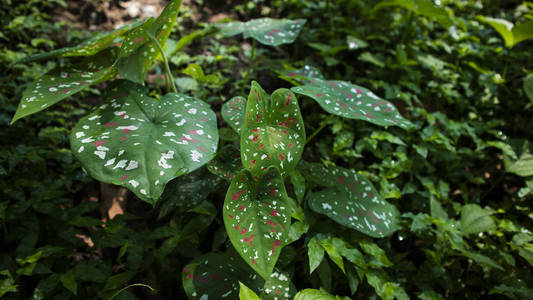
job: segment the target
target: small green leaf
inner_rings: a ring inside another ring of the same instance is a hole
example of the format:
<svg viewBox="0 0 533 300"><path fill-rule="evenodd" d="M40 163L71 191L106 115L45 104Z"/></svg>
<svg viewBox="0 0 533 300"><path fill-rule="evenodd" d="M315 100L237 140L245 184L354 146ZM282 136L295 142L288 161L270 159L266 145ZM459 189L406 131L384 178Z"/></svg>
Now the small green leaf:
<svg viewBox="0 0 533 300"><path fill-rule="evenodd" d="M215 153L218 142L218 134L215 114L204 102L182 94L169 93L157 101L147 96L147 89L129 81L121 80L113 83L108 89L106 96L107 101L81 120L74 128L71 135L71 147L74 154L81 162L91 176L101 181L126 187L131 190L141 199L153 204L160 196L167 182L180 175L193 171L211 160Z"/></svg>
<svg viewBox="0 0 533 300"><path fill-rule="evenodd" d="M322 290L312 289L305 289L300 291L295 295L294 300L349 300L349 297L346 297L334 296L321 289Z"/></svg>
<svg viewBox="0 0 533 300"><path fill-rule="evenodd" d="M293 189L299 204L301 204L303 200L305 193L306 189L306 185L305 178L297 169L291 171L289 175L290 177L291 182L293 186Z"/></svg>
<svg viewBox="0 0 533 300"><path fill-rule="evenodd" d="M305 141L305 130L297 99L293 93L287 89L278 89L270 97L254 80L248 99L245 121L241 133L241 157L244 168L249 169L255 178L261 177L268 166L275 166L279 168L284 178L294 168L300 159Z"/></svg>
<svg viewBox="0 0 533 300"><path fill-rule="evenodd" d="M324 248L323 248L315 237L313 237L308 243L307 248L308 246L308 251L310 274L319 266L323 259L325 253L324 252Z"/></svg>
<svg viewBox="0 0 533 300"><path fill-rule="evenodd" d="M77 295L77 284L76 279L73 272L71 271L61 275L60 278L59 278L64 287L70 291L75 295Z"/></svg>
<svg viewBox="0 0 533 300"><path fill-rule="evenodd" d="M240 288L239 293L239 299L242 300L261 300L257 295L257 294L247 287L243 283L239 281Z"/></svg>
<svg viewBox="0 0 533 300"><path fill-rule="evenodd" d="M242 32L245 39L251 37L263 44L271 46L277 46L294 42L306 20L302 19L293 20L283 19L261 18L248 21L249 22L234 22L219 24L216 25L224 36L234 36Z"/></svg>
<svg viewBox="0 0 533 300"><path fill-rule="evenodd" d="M270 276L283 247L287 241L287 237L290 227L291 215L289 200L285 190L284 183L279 171L276 167L271 167L266 170L265 175L255 182L250 172L243 170L239 175L234 177L228 190L223 207L223 214L225 226L230 240L237 251L251 267L265 279Z"/></svg>
<svg viewBox="0 0 533 300"><path fill-rule="evenodd" d="M403 128L409 128L413 126L409 121L402 117L394 106L390 103L378 97L369 90L363 87L355 85L345 81L335 81L315 79L310 79L311 83L290 89L296 93L308 96L315 100L323 109L332 114L351 119L357 119L364 120L377 125L386 126L399 126Z"/></svg>
<svg viewBox="0 0 533 300"><path fill-rule="evenodd" d="M343 261L342 257L338 251L338 247L335 247L338 245L334 245L332 239L330 238L326 238L328 239L321 239L320 244L328 254L328 255L333 262L345 273L345 270Z"/></svg>
<svg viewBox="0 0 533 300"><path fill-rule="evenodd" d="M222 117L226 123L238 133L240 134L243 125L245 120L246 106L247 99L243 97L239 96L235 96L223 104L221 111Z"/></svg>
<svg viewBox="0 0 533 300"><path fill-rule="evenodd" d="M397 229L398 215L397 209L392 205L383 200L371 183L365 176L356 173L355 171L337 167L326 168L320 164L309 163L302 161L299 166L299 170L304 174L312 181L328 188L315 193L310 193L308 197L308 202L311 209L318 213L324 214L336 222L340 224L374 237L383 237L391 234Z"/></svg>
<svg viewBox="0 0 533 300"><path fill-rule="evenodd" d="M506 171L523 177L532 176L533 174L533 145L528 140L520 139L511 140L512 151L506 151L511 153L509 154L504 153L504 165ZM516 157L512 157L513 151Z"/></svg>
<svg viewBox="0 0 533 300"><path fill-rule="evenodd" d="M113 77L116 73L116 67L114 64L114 59L113 52L105 52L107 53L88 58L78 65L72 67L58 68L52 70L30 84L24 92L16 112L11 122L13 123L19 119L43 110L68 97L90 86L101 82Z"/></svg>
<svg viewBox="0 0 533 300"><path fill-rule="evenodd" d="M233 249L221 254L210 253L196 259L185 267L182 274L183 286L189 299L238 299L240 281L253 291L260 291L266 282L252 270Z"/></svg>
<svg viewBox="0 0 533 300"><path fill-rule="evenodd" d="M346 40L348 47L349 50L355 50L364 48L368 47L368 43L366 41L362 40L350 35L349 34L346 38Z"/></svg>
<svg viewBox="0 0 533 300"><path fill-rule="evenodd" d="M463 234L475 234L480 232L484 232L495 229L497 227L490 216L492 214L476 204L468 204L463 206L461 210L461 226Z"/></svg>
<svg viewBox="0 0 533 300"><path fill-rule="evenodd" d="M4 270L0 271L0 276L4 277L4 276L8 278L4 278L0 279L0 297L1 297L8 293L13 292L13 293L18 291L17 290L18 285L15 285L15 281L12 277L8 270Z"/></svg>

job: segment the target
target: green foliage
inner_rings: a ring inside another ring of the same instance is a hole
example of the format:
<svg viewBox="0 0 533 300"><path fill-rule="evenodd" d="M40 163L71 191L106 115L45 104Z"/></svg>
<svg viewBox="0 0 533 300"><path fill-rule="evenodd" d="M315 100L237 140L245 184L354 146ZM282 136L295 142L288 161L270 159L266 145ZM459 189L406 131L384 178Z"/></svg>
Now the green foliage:
<svg viewBox="0 0 533 300"><path fill-rule="evenodd" d="M0 13L0 60L5 70L0 77L0 135L5 142L0 147L0 298L5 299L219 299L255 298L266 299L530 299L533 294L533 267L531 133L531 22L533 15L532 3L467 0L417 1L253 1L232 3L231 7L210 1L193 1L180 8L180 1L170 1L159 17L137 20L106 33L89 33L60 20L62 9L76 10L75 2L53 1L10 1ZM212 24L202 22L220 14L250 21ZM82 8L78 24L93 24L97 19L84 17ZM105 8L124 12L111 1ZM253 82L248 99L241 96ZM255 47L255 41L275 47ZM104 7L93 1L86 7ZM241 34L252 41L229 36Z"/></svg>

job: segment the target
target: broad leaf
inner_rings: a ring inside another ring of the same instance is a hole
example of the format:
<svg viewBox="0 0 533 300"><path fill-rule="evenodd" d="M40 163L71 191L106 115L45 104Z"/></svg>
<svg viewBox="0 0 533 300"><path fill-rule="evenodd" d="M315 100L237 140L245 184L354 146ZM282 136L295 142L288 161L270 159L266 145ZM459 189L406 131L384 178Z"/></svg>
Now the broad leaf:
<svg viewBox="0 0 533 300"><path fill-rule="evenodd" d="M239 96L235 96L228 101L224 103L222 107L221 112L222 117L226 123L238 133L240 133L242 127L245 120L246 104L247 101L246 98Z"/></svg>
<svg viewBox="0 0 533 300"><path fill-rule="evenodd" d="M167 182L178 176L192 171L208 162L214 155L218 141L215 113L201 101L185 95L169 93L157 101L147 96L147 89L141 86L125 80L115 82L109 89L106 97L107 101L81 120L71 132L71 149L90 175L100 181L123 186L134 192L139 198L150 203L155 203L161 194Z"/></svg>
<svg viewBox="0 0 533 300"><path fill-rule="evenodd" d="M312 79L310 84L291 88L293 92L311 97L324 109L329 113L351 119L358 119L367 121L377 125L386 126L399 126L403 128L408 128L412 126L410 122L401 116L396 108L390 103L378 97L371 91L363 87L355 85L345 81L329 81L317 79Z"/></svg>
<svg viewBox="0 0 533 300"><path fill-rule="evenodd" d="M189 299L239 299L239 282L241 282L254 291L261 292L265 281L246 265L242 259L233 250L229 250L225 253L221 254L210 253L199 258L185 267L183 271L183 286Z"/></svg>
<svg viewBox="0 0 533 300"><path fill-rule="evenodd" d="M223 210L224 223L230 240L237 251L251 267L265 279L270 276L282 249L286 242L290 226L291 210L288 197L286 193L283 180L277 168L271 166L259 181L255 181L249 172L244 170L237 176L233 178L225 199Z"/></svg>
<svg viewBox="0 0 533 300"><path fill-rule="evenodd" d="M52 70L30 84L24 92L16 112L11 122L12 124L19 119L43 110L64 99L86 88L91 85L101 82L113 77L116 73L116 67L114 64L114 56L112 51L111 51L88 58L78 65L70 67L59 67Z"/></svg>
<svg viewBox="0 0 533 300"><path fill-rule="evenodd" d="M105 49L110 46L110 44L133 28L137 27L142 22L138 21L131 24L125 25L109 33L98 33L93 37L77 46L69 47L58 49L45 53L38 54L30 56L19 61L18 63L27 63L32 61L46 59L56 57L90 56L91 56Z"/></svg>
<svg viewBox="0 0 533 300"><path fill-rule="evenodd" d="M315 67L310 65L305 65L303 68L284 71L283 75L289 78L297 81L300 83L304 84L308 83L312 83L311 79L316 79L323 80L325 79L318 68Z"/></svg>
<svg viewBox="0 0 533 300"><path fill-rule="evenodd" d="M242 32L245 39L251 37L263 44L271 46L277 46L294 42L306 20L302 19L293 20L265 18L261 18L248 21L249 22L233 22L216 25L224 36L233 36Z"/></svg>
<svg viewBox="0 0 533 300"><path fill-rule="evenodd" d="M314 193L310 193L308 197L308 202L311 209L318 213L324 214L336 222L345 226L359 231L373 237L383 237L392 234L397 228L398 211L394 206L388 203L380 196L371 183L365 176L358 174L355 171L337 167L326 168L320 164L309 163L302 161L299 166L300 171L307 176L312 181L318 184L329 188Z"/></svg>
<svg viewBox="0 0 533 300"><path fill-rule="evenodd" d="M225 146L217 152L216 157L208 163L207 167L210 172L226 180L230 181L241 171L242 167L240 159L240 151L233 145L230 144Z"/></svg>
<svg viewBox="0 0 533 300"><path fill-rule="evenodd" d="M249 169L255 178L260 177L269 165L279 167L283 178L294 168L300 159L305 141L305 130L297 99L289 89L277 89L270 98L255 80L251 88L246 109L245 123L242 128L241 137L241 157L244 168Z"/></svg>
<svg viewBox="0 0 533 300"><path fill-rule="evenodd" d="M467 234L476 234L480 232L485 232L490 230L495 229L496 225L490 217L491 213L483 208L476 204L467 204L461 208L461 228L462 233Z"/></svg>

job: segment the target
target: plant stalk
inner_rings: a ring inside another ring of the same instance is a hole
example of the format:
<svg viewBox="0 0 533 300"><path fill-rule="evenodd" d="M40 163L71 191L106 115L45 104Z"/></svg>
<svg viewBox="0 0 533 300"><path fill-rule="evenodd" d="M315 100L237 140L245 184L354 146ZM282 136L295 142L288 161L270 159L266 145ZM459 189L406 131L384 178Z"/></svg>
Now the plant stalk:
<svg viewBox="0 0 533 300"><path fill-rule="evenodd" d="M151 33L145 32L145 35L154 43L155 43L160 52L163 59L163 63L165 68L165 75L169 83L170 87L172 90L172 92L177 93L177 90L174 81L174 79L170 70L168 60L166 56L162 47L158 41Z"/></svg>

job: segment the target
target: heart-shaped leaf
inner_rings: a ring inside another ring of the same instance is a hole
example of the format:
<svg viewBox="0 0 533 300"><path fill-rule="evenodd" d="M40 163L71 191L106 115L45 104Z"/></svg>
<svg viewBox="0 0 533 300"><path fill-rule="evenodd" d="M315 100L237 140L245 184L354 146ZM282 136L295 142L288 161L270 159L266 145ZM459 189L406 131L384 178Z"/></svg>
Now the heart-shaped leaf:
<svg viewBox="0 0 533 300"><path fill-rule="evenodd" d="M245 120L241 134L241 157L244 168L249 169L255 178L260 177L268 166L276 166L280 169L282 176L286 176L297 164L301 156L305 141L305 132L304 125L297 100L294 94L289 89L277 89L270 98L255 80L251 88L247 103Z"/></svg>
<svg viewBox="0 0 533 300"><path fill-rule="evenodd" d="M78 65L71 67L59 67L47 73L29 85L24 92L16 112L11 122L12 124L19 119L43 110L64 99L84 89L89 86L106 80L113 77L116 73L116 67L114 64L113 50L88 58Z"/></svg>
<svg viewBox="0 0 533 300"><path fill-rule="evenodd" d="M324 80L324 76L321 73L319 69L313 66L309 65L305 65L304 67L299 69L287 70L283 72L283 75L287 77L303 84L308 83L312 83L310 79L317 79Z"/></svg>
<svg viewBox="0 0 533 300"><path fill-rule="evenodd" d="M220 149L217 154L215 158L208 163L207 167L210 172L226 180L230 181L241 171L242 167L240 159L240 151L233 145L229 144Z"/></svg>
<svg viewBox="0 0 533 300"><path fill-rule="evenodd" d="M180 175L194 170L208 162L214 155L218 141L215 113L204 102L182 94L169 93L157 101L147 96L147 88L125 80L118 80L110 87L106 96L107 102L101 105L77 124L71 133L71 149L91 176L101 181L126 187L134 192L139 198L152 204L156 202L168 181Z"/></svg>
<svg viewBox="0 0 533 300"><path fill-rule="evenodd" d="M107 48L110 44L133 28L139 26L143 22L137 21L131 24L127 24L109 33L99 33L88 40L76 46L58 49L45 53L38 54L27 57L19 61L18 63L26 63L38 60L47 59L55 57L62 57L85 56L91 56Z"/></svg>
<svg viewBox="0 0 533 300"><path fill-rule="evenodd" d="M142 25L131 31L126 37L121 49L120 60L118 66L119 74L125 78L141 84L143 84L146 74L154 61L160 54L158 47L146 35L152 35L158 41L161 46L165 45L167 39L175 24L182 0L172 0L165 8L157 19L149 19Z"/></svg>
<svg viewBox="0 0 533 300"><path fill-rule="evenodd" d="M284 187L284 182L277 167L270 167L259 181L255 181L249 172L244 170L232 180L226 196L223 208L224 223L230 240L236 250L252 268L264 278L268 278L273 270L282 248L285 244L290 227L291 214L290 203Z"/></svg>
<svg viewBox="0 0 533 300"><path fill-rule="evenodd" d="M403 128L408 128L413 126L411 122L402 117L394 106L390 103L378 97L369 90L363 87L355 85L345 81L335 81L316 79L310 79L311 83L301 86L291 88L293 92L311 97L324 109L329 113L351 119L358 119L367 121L377 125L386 126L399 126Z"/></svg>
<svg viewBox="0 0 533 300"><path fill-rule="evenodd" d="M242 259L232 248L225 253L221 254L210 253L199 258L185 267L183 271L183 286L189 299L239 299L239 281L251 289L256 292L262 291L265 281L246 265Z"/></svg>
<svg viewBox="0 0 533 300"><path fill-rule="evenodd" d="M241 96L235 96L228 101L224 103L222 107L221 114L224 120L238 133L240 133L243 124L245 120L246 105L247 99Z"/></svg>
<svg viewBox="0 0 533 300"><path fill-rule="evenodd" d="M298 168L312 181L318 184L329 188L313 193L309 193L308 200L310 208L317 213L325 214L334 221L347 227L355 229L373 237L383 237L392 234L397 228L398 212L396 208L382 199L371 183L365 176L358 174L354 171L338 167L334 167L326 168L320 164L310 163L302 161Z"/></svg>
<svg viewBox="0 0 533 300"><path fill-rule="evenodd" d="M251 37L263 44L271 46L277 46L294 42L306 20L302 19L290 20L284 19L261 18L248 21L249 22L231 22L217 25L223 35L228 36L232 36L242 32L245 39Z"/></svg>

